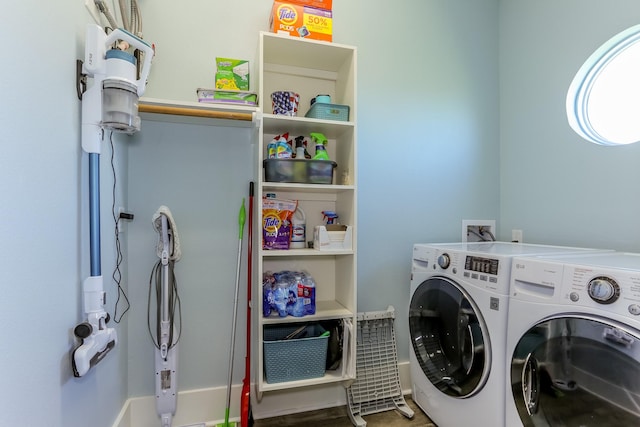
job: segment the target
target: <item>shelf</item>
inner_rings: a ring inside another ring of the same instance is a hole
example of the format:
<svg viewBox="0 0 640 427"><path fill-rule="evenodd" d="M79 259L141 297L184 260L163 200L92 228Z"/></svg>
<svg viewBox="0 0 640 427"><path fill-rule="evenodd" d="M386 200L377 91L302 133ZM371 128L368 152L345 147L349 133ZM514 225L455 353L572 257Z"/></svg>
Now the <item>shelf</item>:
<svg viewBox="0 0 640 427"><path fill-rule="evenodd" d="M355 123L350 121L325 120L312 118L284 116L285 115L263 114L264 128L264 133L278 134L283 132L288 132L292 134L308 134L311 132L318 132L322 133L329 139L335 139L347 132L353 130Z"/></svg>
<svg viewBox="0 0 640 427"><path fill-rule="evenodd" d="M276 314L269 317L262 317L262 324L278 324L289 323L310 322L322 320L343 318L348 317L353 317L354 313L348 310L336 301L316 301L316 314L299 317L289 316L281 317Z"/></svg>
<svg viewBox="0 0 640 427"><path fill-rule="evenodd" d="M307 68L307 69L337 72L341 70L344 64L350 61L354 54L355 49L354 47L310 39L305 39L295 38L290 36L267 32L262 32L261 35L264 40L264 52L265 64L274 64Z"/></svg>
<svg viewBox="0 0 640 427"><path fill-rule="evenodd" d="M332 210L339 214L341 222L357 228L357 158L356 141L357 137L356 52L355 47L261 32L259 47L259 98L263 100L262 115L259 120L258 143L256 149L256 171L258 178L258 193L257 212L261 215L265 193L275 193L278 198L298 200L298 207L306 213L306 240L311 242L316 225L323 225L322 211ZM267 272L288 271L307 271L316 281L315 297L316 313L310 316L298 317L291 316L281 317L276 313L269 317L257 316L257 354L254 366L257 397L259 401L265 392L349 382L355 378L355 371L357 296L356 236L354 231L353 249L345 250L322 251L314 249L265 250L262 246L262 235L253 242L258 249L256 266L258 278ZM324 376L312 379L273 383L266 383L263 347L264 330L267 325L302 323L341 319L345 325L342 366L338 371L326 371ZM336 163L331 184L311 184L264 181L263 159L267 157L268 144L275 136L287 132L290 136L303 135L308 138L312 132L322 133L328 140L326 148L329 158ZM328 120L304 117L312 99L319 94L329 95L333 103L349 106L349 121ZM292 90L299 94L298 116L273 115L269 95L280 90ZM262 302L264 289L259 281L256 291L257 299ZM262 215L257 223L262 223Z"/></svg>
<svg viewBox="0 0 640 427"><path fill-rule="evenodd" d="M355 189L353 185L341 185L305 184L288 183L276 182L263 182L262 187L263 191L282 191L312 193L325 193L330 194L351 191Z"/></svg>
<svg viewBox="0 0 640 427"><path fill-rule="evenodd" d="M290 249L286 250L261 250L258 256L269 257L287 257L310 256L324 256L347 255L351 255L355 252L352 250L339 250L323 251L312 249Z"/></svg>
<svg viewBox="0 0 640 427"><path fill-rule="evenodd" d="M177 101L140 97L138 108L141 118L148 120L189 124L204 124L220 126L245 127L255 127L259 114L259 108L254 106L250 106L204 103L183 101Z"/></svg>
<svg viewBox="0 0 640 427"><path fill-rule="evenodd" d="M339 382L352 379L346 376L342 375L342 370L340 369L334 371L327 371L323 377L303 380L284 382L270 384L265 381L262 384L262 392L264 392L302 387Z"/></svg>

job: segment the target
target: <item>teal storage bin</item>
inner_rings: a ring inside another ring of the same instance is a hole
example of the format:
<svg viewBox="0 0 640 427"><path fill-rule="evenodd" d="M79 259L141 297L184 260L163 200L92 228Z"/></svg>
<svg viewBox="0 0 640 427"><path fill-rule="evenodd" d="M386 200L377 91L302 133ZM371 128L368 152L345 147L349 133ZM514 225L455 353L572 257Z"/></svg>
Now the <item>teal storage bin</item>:
<svg viewBox="0 0 640 427"><path fill-rule="evenodd" d="M320 103L316 102L313 105L305 115L305 117L310 118L322 119L326 120L349 121L349 106L345 105L332 104Z"/></svg>
<svg viewBox="0 0 640 427"><path fill-rule="evenodd" d="M286 325L264 325L264 340L263 344L264 352L265 378L267 383L275 383L308 379L321 377L325 375L327 350L329 336L320 336L326 331L320 324L307 324L297 336L290 339L284 339L305 324L288 324Z"/></svg>

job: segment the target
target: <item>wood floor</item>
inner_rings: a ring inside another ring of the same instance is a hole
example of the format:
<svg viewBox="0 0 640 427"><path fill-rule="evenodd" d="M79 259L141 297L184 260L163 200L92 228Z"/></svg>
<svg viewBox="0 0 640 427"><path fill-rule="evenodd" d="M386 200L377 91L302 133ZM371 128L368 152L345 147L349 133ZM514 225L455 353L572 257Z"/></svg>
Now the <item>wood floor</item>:
<svg viewBox="0 0 640 427"><path fill-rule="evenodd" d="M295 427L299 426L306 427L354 427L348 415L348 410L346 406L338 407L290 415L259 420L255 420L254 427ZM437 427L409 397L405 397L406 401L414 412L413 418L409 419L405 417L397 411L392 410L370 415L363 417L367 423L367 427L401 427L406 426Z"/></svg>

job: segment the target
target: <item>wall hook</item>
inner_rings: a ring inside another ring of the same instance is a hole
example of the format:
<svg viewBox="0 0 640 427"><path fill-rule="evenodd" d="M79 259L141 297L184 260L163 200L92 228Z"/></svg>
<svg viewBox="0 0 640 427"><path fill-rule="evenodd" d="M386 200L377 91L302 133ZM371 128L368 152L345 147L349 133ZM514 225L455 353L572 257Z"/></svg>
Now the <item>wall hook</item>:
<svg viewBox="0 0 640 427"><path fill-rule="evenodd" d="M86 91L87 79L87 75L82 72L83 66L83 61L77 59L76 64L76 86L78 98L80 100L82 100L83 93Z"/></svg>

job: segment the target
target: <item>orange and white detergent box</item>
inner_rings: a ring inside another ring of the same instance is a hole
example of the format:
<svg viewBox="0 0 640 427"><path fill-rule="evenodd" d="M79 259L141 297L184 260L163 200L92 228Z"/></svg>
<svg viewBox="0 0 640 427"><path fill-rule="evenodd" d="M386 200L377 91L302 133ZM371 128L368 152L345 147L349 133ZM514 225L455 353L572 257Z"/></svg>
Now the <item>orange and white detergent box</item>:
<svg viewBox="0 0 640 427"><path fill-rule="evenodd" d="M293 0L291 1L274 1L270 18L270 30L275 33L283 33L291 36L307 38L326 41L332 41L332 0Z"/></svg>

